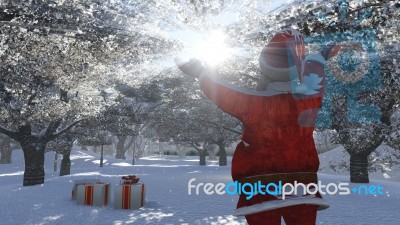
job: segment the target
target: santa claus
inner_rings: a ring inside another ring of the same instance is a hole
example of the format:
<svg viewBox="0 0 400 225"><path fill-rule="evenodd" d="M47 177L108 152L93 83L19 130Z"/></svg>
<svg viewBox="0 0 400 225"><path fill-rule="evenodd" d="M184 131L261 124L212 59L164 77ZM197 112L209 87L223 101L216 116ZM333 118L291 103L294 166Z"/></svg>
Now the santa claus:
<svg viewBox="0 0 400 225"><path fill-rule="evenodd" d="M256 183L260 181L264 183L301 183L305 185L318 182L317 173L319 165L319 161L313 138L314 124L318 109L321 105L325 87L324 72L325 61L337 53L340 48L332 45L322 53L305 55L305 50L303 37L298 31L291 29L286 29L275 34L262 51L259 58L262 75L261 84L263 91L254 91L242 90L225 83L217 79L216 72L209 68L203 67L199 61L194 59L187 63L177 62L180 69L186 74L199 78L201 88L206 96L223 111L237 118L242 122L244 127L241 141L237 146L232 161L232 179L240 183ZM260 225L281 225L281 216L288 225L294 224L299 225L315 224L317 210L327 208L328 204L324 201L319 193L311 194L305 192L284 198L280 195L258 194L247 200L244 194L240 195L236 210L233 215L244 215L249 224Z"/></svg>

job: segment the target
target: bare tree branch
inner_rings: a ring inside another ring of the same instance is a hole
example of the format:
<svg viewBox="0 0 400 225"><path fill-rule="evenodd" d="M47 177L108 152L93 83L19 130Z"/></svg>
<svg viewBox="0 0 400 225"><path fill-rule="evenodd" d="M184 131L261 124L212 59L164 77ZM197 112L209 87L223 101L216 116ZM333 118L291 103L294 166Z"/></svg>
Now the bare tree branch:
<svg viewBox="0 0 400 225"><path fill-rule="evenodd" d="M231 132L241 135L243 133L241 132L240 132L231 128L219 125L219 124L209 121L205 120L197 120L200 122L205 122L213 125L217 127L222 128Z"/></svg>
<svg viewBox="0 0 400 225"><path fill-rule="evenodd" d="M49 135L47 139L48 139L48 141L52 140L58 137L69 130L70 129L77 124L83 121L84 120L86 119L80 119L82 120L78 120L72 123L65 128L60 131L53 134Z"/></svg>
<svg viewBox="0 0 400 225"><path fill-rule="evenodd" d="M56 131L60 125L62 121L62 119L57 119L51 122L50 123L44 131L42 134L42 132L38 135L43 135L44 138L46 138L55 132L56 132Z"/></svg>
<svg viewBox="0 0 400 225"><path fill-rule="evenodd" d="M0 133L4 134L13 139L19 142L19 137L18 132L12 131L12 130L5 127L1 125L0 126Z"/></svg>
<svg viewBox="0 0 400 225"><path fill-rule="evenodd" d="M205 150L201 147L199 147L199 144L192 141L190 144L193 148L194 148L199 152L203 150Z"/></svg>
<svg viewBox="0 0 400 225"><path fill-rule="evenodd" d="M28 102L27 104L30 105L34 105L34 103L32 103L37 94L37 92L35 92L29 97Z"/></svg>
<svg viewBox="0 0 400 225"><path fill-rule="evenodd" d="M361 7L350 11L349 10L348 14L352 14L352 13L360 11L364 9L366 9L372 7L377 7L381 6L382 8L383 4L385 4L389 1L381 1L383 2L376 3L372 3L368 4L368 3Z"/></svg>

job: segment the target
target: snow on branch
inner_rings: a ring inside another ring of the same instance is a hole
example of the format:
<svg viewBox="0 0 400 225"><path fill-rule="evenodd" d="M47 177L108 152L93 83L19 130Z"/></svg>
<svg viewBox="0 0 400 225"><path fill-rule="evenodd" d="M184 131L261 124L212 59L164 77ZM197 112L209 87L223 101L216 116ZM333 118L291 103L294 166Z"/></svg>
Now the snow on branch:
<svg viewBox="0 0 400 225"><path fill-rule="evenodd" d="M60 131L50 135L48 139L51 140L52 140L58 137L72 128L72 127L81 122L86 119L80 119L82 120L78 120L72 123Z"/></svg>
<svg viewBox="0 0 400 225"><path fill-rule="evenodd" d="M50 123L47 127L47 128L43 130L44 131L40 133L39 136L46 137L50 136L52 134L57 130L60 125L62 121L62 119L57 119L51 122Z"/></svg>
<svg viewBox="0 0 400 225"><path fill-rule="evenodd" d="M221 128L234 133L237 134L242 135L242 132L240 132L231 128L227 127L221 125L210 121L204 120L199 120L197 121L204 122L214 125L216 127Z"/></svg>

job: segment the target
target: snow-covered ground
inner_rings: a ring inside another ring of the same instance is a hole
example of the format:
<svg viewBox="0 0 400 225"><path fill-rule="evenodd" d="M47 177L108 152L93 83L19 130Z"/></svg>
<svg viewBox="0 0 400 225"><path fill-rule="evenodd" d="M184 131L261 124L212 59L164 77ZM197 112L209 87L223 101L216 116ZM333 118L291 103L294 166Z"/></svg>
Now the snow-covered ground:
<svg viewBox="0 0 400 225"><path fill-rule="evenodd" d="M130 160L116 160L108 157L103 168L99 168L99 158L96 153L74 150L71 157L73 163L70 176L59 177L57 172L53 172L53 166L54 152L46 153L46 180L44 186L22 187L23 163L22 150L13 150L13 163L8 165L0 165L0 224L4 225L45 224L109 224L113 225L126 224L246 224L244 218L231 216L236 206L237 196L225 195L188 195L188 181L192 178L196 178L196 182L227 183L231 181L230 172L230 166L220 168L215 161L208 162L208 166L198 166L198 159L190 157L183 159L174 156L164 157L148 157L138 160L135 166L129 164ZM399 220L400 184L389 181L372 179L371 184L382 185L385 195L358 195L354 194L343 196L336 195L324 197L331 204L330 208L318 213L317 224L330 224L334 225L357 224L395 225ZM97 178L113 184L117 184L121 175L137 174L147 187L145 208L135 211L114 209L112 204L108 207L93 207L79 206L74 202L70 200L71 189L73 180L87 178ZM349 180L348 176L320 174L320 180L325 183L332 182L345 182ZM322 163L326 162L321 158Z"/></svg>

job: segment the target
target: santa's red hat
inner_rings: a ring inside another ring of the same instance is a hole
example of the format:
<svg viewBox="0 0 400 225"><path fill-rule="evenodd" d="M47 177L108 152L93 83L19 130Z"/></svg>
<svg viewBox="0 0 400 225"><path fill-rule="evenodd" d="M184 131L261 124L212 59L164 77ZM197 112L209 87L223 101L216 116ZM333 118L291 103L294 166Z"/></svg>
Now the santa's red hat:
<svg viewBox="0 0 400 225"><path fill-rule="evenodd" d="M278 81L287 81L291 80L290 73L290 68L293 67L297 70L298 78L302 82L301 72L302 68L302 60L304 57L305 52L304 41L303 37L299 31L292 29L284 29L273 36L273 37L263 49L260 55L259 60L262 74L268 77L273 80Z"/></svg>

